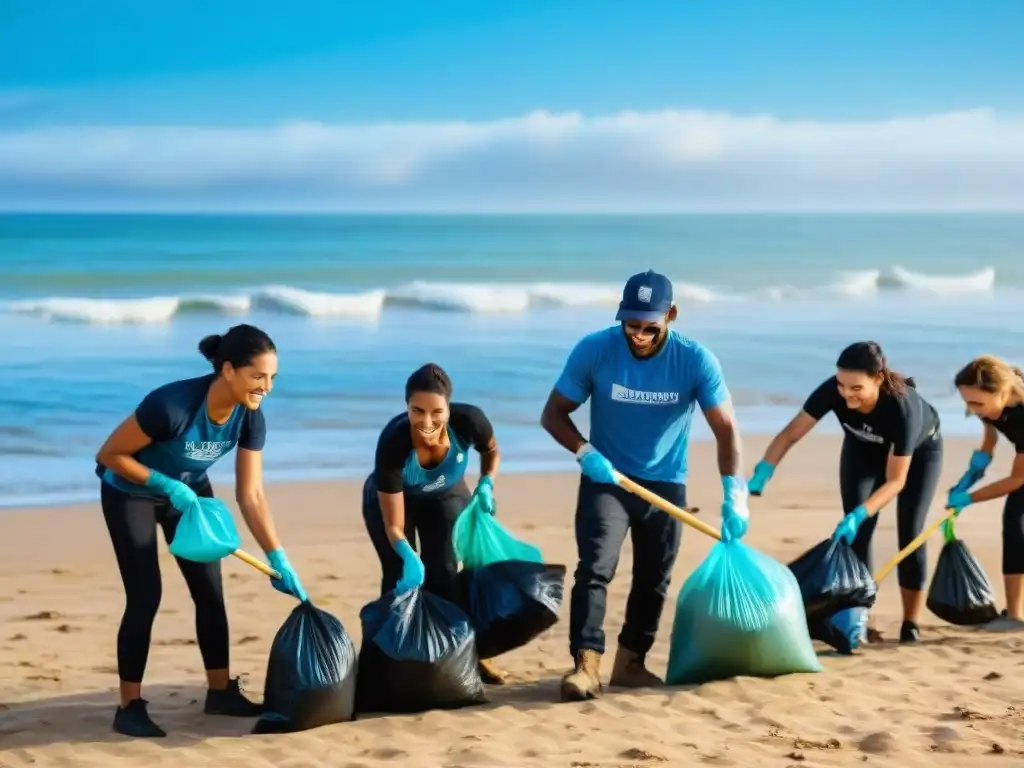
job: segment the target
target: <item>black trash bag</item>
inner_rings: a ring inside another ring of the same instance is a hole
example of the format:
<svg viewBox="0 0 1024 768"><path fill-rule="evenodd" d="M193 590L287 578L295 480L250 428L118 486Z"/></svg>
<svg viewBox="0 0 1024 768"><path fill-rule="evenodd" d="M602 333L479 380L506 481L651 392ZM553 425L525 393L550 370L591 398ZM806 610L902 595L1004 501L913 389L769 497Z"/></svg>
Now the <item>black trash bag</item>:
<svg viewBox="0 0 1024 768"><path fill-rule="evenodd" d="M957 539L951 525L946 532L946 541L939 556L926 601L927 608L939 618L951 624L965 626L988 623L999 616L992 586L982 566L973 556L964 541Z"/></svg>
<svg viewBox="0 0 1024 768"><path fill-rule="evenodd" d="M264 712L251 731L256 734L295 732L354 719L357 673L357 655L355 645L338 618L306 601L294 608L276 634L271 647L264 689Z"/></svg>
<svg viewBox="0 0 1024 768"><path fill-rule="evenodd" d="M524 646L557 623L564 592L566 566L514 560L506 560L491 563L481 568L471 568L460 571L455 582L458 604L466 611L475 632L477 653L480 658L489 659Z"/></svg>
<svg viewBox="0 0 1024 768"><path fill-rule="evenodd" d="M866 607L855 607L841 610L830 616L817 616L807 624L811 638L825 643L844 655L850 654L865 641L869 612Z"/></svg>
<svg viewBox="0 0 1024 768"><path fill-rule="evenodd" d="M861 607L870 608L876 600L877 586L870 572L853 551L852 547L841 540L830 538L821 542L790 563L789 567L799 583L809 624L814 620L827 618L844 609Z"/></svg>
<svg viewBox="0 0 1024 768"><path fill-rule="evenodd" d="M363 636L359 657L358 680L356 690L356 711L358 715L369 713L413 713L436 709L453 709L487 703L480 673L475 634L464 611L455 604L422 589L415 589L396 597L392 590L360 611Z"/></svg>

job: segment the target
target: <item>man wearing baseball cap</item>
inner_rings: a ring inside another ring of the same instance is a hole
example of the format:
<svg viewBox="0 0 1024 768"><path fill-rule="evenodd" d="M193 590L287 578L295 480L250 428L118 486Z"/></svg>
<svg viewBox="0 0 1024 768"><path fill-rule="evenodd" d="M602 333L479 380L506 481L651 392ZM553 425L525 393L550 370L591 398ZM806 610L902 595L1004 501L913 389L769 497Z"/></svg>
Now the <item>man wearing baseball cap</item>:
<svg viewBox="0 0 1024 768"><path fill-rule="evenodd" d="M687 451L694 403L700 406L718 443L718 463L723 482L722 533L724 541L745 535L748 517L746 484L741 474L739 436L721 366L709 349L668 327L677 317L671 281L663 275L650 270L628 278L616 318L618 324L588 334L574 346L545 406L540 423L559 444L574 453L582 470L575 517L575 529L579 559L571 596L570 651L576 667L562 679L561 696L566 701L590 699L601 694L600 665L605 648L606 591L618 565L620 550L629 531L633 547L632 583L609 684L634 688L660 685L663 681L645 667L645 658L654 641L681 539L681 523L620 487L615 480L612 468L680 507L686 507ZM589 442L576 428L570 415L589 399L591 419Z"/></svg>

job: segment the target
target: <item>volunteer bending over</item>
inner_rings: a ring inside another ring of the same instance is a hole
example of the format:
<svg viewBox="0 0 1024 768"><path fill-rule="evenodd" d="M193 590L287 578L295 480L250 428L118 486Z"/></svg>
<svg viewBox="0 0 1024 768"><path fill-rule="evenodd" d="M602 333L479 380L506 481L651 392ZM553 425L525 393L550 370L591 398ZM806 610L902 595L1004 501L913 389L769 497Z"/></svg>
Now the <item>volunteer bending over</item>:
<svg viewBox="0 0 1024 768"><path fill-rule="evenodd" d="M262 452L267 431L260 403L271 390L279 365L274 344L262 330L249 325L236 325L225 334L208 336L199 343L199 351L212 363L215 373L172 382L151 391L109 437L97 453L97 474L101 479L101 504L125 590L126 603L116 642L121 699L113 720L113 730L133 737L161 737L166 734L147 714L147 702L141 698L141 684L148 657L153 622L161 600L162 589L156 537L158 523L168 544L172 541L181 515L202 497L214 497L207 470L236 446L236 498L248 527L282 579L272 581L273 587L305 600L306 594L278 539L264 493L262 478ZM260 715L262 706L249 701L229 674L229 638L220 562L203 563L176 559L194 603L197 638L209 685L204 706L204 713L244 717Z"/></svg>
<svg viewBox="0 0 1024 768"><path fill-rule="evenodd" d="M956 374L954 382L969 411L985 424L981 448L973 452L968 469L947 496L947 506L956 510L957 515L972 504L1005 497L1002 522L1002 566L1007 604L1006 615L992 623L992 627L1024 628L1024 372L994 356L981 356L972 361ZM1009 476L983 486L973 491L969 490L982 479L992 460L999 433L1007 438L1016 450Z"/></svg>
<svg viewBox="0 0 1024 768"><path fill-rule="evenodd" d="M447 374L436 364L428 364L415 371L406 382L406 411L392 418L379 435L373 469L363 486L363 515L366 528L382 566L381 596L393 589L397 595L421 587L446 599L455 600L454 581L459 569L451 536L457 519L474 494L489 513L495 514L493 485L501 457L491 423L480 408L466 403L451 402L452 384ZM480 478L472 495L464 478L471 446L480 454ZM486 683L503 683L507 673L482 659L479 672Z"/></svg>
<svg viewBox="0 0 1024 768"><path fill-rule="evenodd" d="M640 687L660 685L663 681L645 667L645 658L655 639L681 537L681 523L617 485L612 468L674 504L686 507L687 452L694 402L700 406L716 438L725 499L722 511L722 538L740 538L747 530L746 484L740 474L739 437L719 362L705 347L668 327L677 317L671 281L663 275L650 271L634 275L625 283L615 325L587 335L574 346L545 406L540 423L560 445L575 454L582 470L575 515L578 562L571 597L569 650L576 666L561 681L562 700L592 699L601 693L600 665L605 649L606 590L616 571L622 546L628 531L634 549L632 582L610 680L611 686ZM571 414L590 399L590 439L584 439L572 421Z"/></svg>
<svg viewBox="0 0 1024 768"><path fill-rule="evenodd" d="M937 411L917 393L912 381L891 370L879 345L873 342L857 342L843 350L836 363L837 372L811 393L800 412L771 442L748 484L751 494L760 495L785 454L831 411L845 430L840 459L840 489L845 515L835 530L835 536L847 542L870 570L871 541L880 511L895 498L897 502L897 534L900 550L921 533L941 475L943 446ZM920 547L897 566L903 609L900 643L916 642L919 637L918 621L924 604L927 561L925 545ZM881 639L874 627L869 629L869 641Z"/></svg>

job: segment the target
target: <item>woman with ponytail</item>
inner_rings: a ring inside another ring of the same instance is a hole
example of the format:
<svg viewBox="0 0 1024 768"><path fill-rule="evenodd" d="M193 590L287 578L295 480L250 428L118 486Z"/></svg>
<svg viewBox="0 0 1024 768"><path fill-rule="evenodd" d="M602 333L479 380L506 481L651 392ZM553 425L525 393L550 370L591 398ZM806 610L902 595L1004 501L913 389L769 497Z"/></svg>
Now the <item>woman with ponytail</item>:
<svg viewBox="0 0 1024 768"><path fill-rule="evenodd" d="M977 416L983 422L984 430L981 447L972 454L967 471L949 493L946 504L958 514L968 505L1005 497L1002 527L1002 565L1007 606L1004 622L1016 626L1024 625L1024 372L997 357L988 355L975 358L956 374L954 382L970 414ZM991 462L999 434L1008 439L1016 451L1009 476L974 490L968 490L980 481Z"/></svg>
<svg viewBox="0 0 1024 768"><path fill-rule="evenodd" d="M878 343L868 341L851 344L838 356L836 373L818 386L806 401L801 411L771 442L748 484L751 495L760 495L782 457L827 414L832 411L845 431L840 460L840 489L845 515L833 534L848 543L870 570L870 544L880 510L896 499L898 544L902 549L921 533L940 478L943 448L937 411L917 393L913 381L890 369ZM897 566L903 609L900 642L916 642L919 636L918 621L924 604L926 576L926 551L923 545ZM878 633L871 628L868 639L878 639Z"/></svg>

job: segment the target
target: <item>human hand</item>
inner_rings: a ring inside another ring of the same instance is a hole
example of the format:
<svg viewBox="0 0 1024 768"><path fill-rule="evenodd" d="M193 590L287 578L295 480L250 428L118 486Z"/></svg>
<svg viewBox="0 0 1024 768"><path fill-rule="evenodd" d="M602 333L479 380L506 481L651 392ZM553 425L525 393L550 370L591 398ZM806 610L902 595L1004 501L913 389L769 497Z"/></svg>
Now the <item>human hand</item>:
<svg viewBox="0 0 1024 768"><path fill-rule="evenodd" d="M394 548L403 561L403 573L394 590L396 595L400 595L422 586L425 579L425 569L421 559L411 546L407 540L403 538L395 542Z"/></svg>
<svg viewBox="0 0 1024 768"><path fill-rule="evenodd" d="M748 484L748 488L751 495L756 496L760 496L763 492L765 486L773 475L775 467L771 463L761 460L755 466L753 474Z"/></svg>
<svg viewBox="0 0 1024 768"><path fill-rule="evenodd" d="M145 485L167 496L171 506L180 512L184 512L194 504L198 504L198 496L189 486L179 480L175 480L155 470L151 470Z"/></svg>
<svg viewBox="0 0 1024 768"><path fill-rule="evenodd" d="M595 482L613 484L617 484L613 467L606 457L587 443L578 454L578 460L583 474Z"/></svg>
<svg viewBox="0 0 1024 768"><path fill-rule="evenodd" d="M747 485L741 476L726 476L722 478L724 498L722 508L722 515L720 536L723 542L742 538L748 530L749 524L749 510L747 502Z"/></svg>
<svg viewBox="0 0 1024 768"><path fill-rule="evenodd" d="M948 494L946 507L955 510L957 517L962 510L973 503L970 493L965 490L959 490L955 488Z"/></svg>
<svg viewBox="0 0 1024 768"><path fill-rule="evenodd" d="M844 517L837 526L832 538L843 541L848 545L852 545L860 526L868 516L868 512L864 506L860 505Z"/></svg>
<svg viewBox="0 0 1024 768"><path fill-rule="evenodd" d="M971 455L968 468L951 491L966 491L982 479L986 471L992 460L992 455L986 452L979 450L975 450Z"/></svg>
<svg viewBox="0 0 1024 768"><path fill-rule="evenodd" d="M491 515L495 515L496 507L493 490L493 477L484 474L480 479L473 493L479 501L484 511Z"/></svg>
<svg viewBox="0 0 1024 768"><path fill-rule="evenodd" d="M268 553L269 562L272 568L280 574L280 579L271 578L271 584L278 591L295 597L304 603L308 600L308 596L296 572L290 562L283 548L278 548Z"/></svg>

